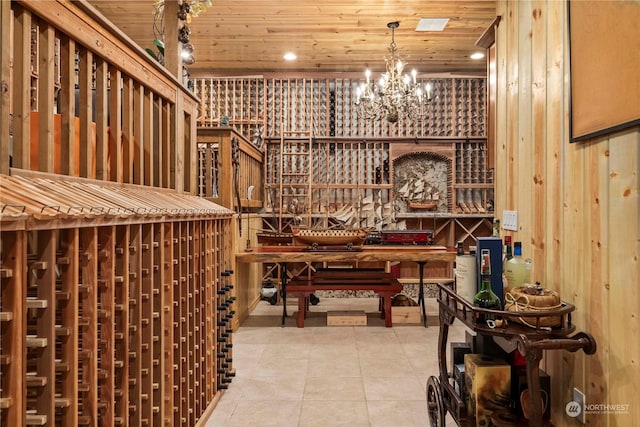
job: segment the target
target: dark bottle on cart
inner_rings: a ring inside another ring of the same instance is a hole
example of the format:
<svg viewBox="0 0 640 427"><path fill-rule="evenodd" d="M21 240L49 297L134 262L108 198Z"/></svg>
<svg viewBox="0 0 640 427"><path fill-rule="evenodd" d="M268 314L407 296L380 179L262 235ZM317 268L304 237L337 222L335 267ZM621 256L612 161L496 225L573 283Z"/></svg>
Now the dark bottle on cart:
<svg viewBox="0 0 640 427"><path fill-rule="evenodd" d="M483 249L481 253L481 265L480 269L481 277L481 289L474 297L473 302L474 306L485 309L499 310L501 309L499 297L491 290L491 278L490 255L489 249ZM484 322L487 320L493 320L494 317L482 314L478 316L478 322Z"/></svg>

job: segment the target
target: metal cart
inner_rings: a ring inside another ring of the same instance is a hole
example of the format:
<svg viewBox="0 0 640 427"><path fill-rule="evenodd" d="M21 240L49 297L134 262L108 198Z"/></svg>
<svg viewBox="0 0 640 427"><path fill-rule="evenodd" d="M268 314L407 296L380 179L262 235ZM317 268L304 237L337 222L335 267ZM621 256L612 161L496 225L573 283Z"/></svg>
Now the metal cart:
<svg viewBox="0 0 640 427"><path fill-rule="evenodd" d="M459 426L475 426L474 414L469 414L465 403L451 383L446 358L446 349L450 324L457 318L471 330L480 335L498 336L510 341L515 340L519 351L526 359L526 371L530 412L528 422L529 426L537 427L544 426L539 375L539 363L545 350L565 350L573 352L581 349L588 355L596 353L596 342L590 334L583 332L574 333L576 328L571 322L571 313L576 309L573 305L563 302L561 308L547 311L527 312L516 313L499 310L489 310L476 307L455 293L454 284L449 284L438 284L438 298L440 327L439 334L439 376L432 376L428 378L426 393L429 420L432 427L440 427L445 425L445 417L448 411ZM542 319L549 316L558 316L561 320L561 327L547 328L540 326ZM501 319L498 326L491 322L481 322L483 318ZM527 322L531 327L517 323L521 319Z"/></svg>

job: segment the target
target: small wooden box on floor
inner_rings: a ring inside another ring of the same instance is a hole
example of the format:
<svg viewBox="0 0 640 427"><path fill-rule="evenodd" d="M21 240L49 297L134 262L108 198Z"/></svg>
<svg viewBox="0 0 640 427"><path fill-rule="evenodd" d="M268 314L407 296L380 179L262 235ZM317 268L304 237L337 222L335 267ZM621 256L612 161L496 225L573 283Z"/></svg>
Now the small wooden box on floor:
<svg viewBox="0 0 640 427"><path fill-rule="evenodd" d="M399 324L420 324L422 321L421 310L421 306L391 306L392 316L392 322L394 325Z"/></svg>
<svg viewBox="0 0 640 427"><path fill-rule="evenodd" d="M476 427L481 427L491 425L491 414L497 409L508 409L511 405L511 366L502 359L482 354L464 354L465 382L467 397L467 411L476 421Z"/></svg>
<svg viewBox="0 0 640 427"><path fill-rule="evenodd" d="M327 311L327 326L367 326L367 318L366 313L362 310L358 311Z"/></svg>

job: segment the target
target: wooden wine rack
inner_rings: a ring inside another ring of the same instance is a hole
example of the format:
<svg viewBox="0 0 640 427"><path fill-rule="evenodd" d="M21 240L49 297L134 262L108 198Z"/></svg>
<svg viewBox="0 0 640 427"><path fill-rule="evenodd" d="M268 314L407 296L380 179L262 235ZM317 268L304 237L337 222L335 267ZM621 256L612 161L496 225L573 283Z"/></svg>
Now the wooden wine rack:
<svg viewBox="0 0 640 427"><path fill-rule="evenodd" d="M381 203L391 203L396 196L394 192L394 175L403 172L397 168L396 160L407 155L426 154L443 161L448 165L447 177L443 184L447 189L447 194L442 196L446 203L437 211L452 214L492 214L493 184L492 174L486 168L486 139L456 139L376 140L341 138L312 138L308 136L273 139L267 139L265 147L265 171L266 211L283 217L308 216L313 218L326 217L326 212L332 212L346 205L355 206L365 198L374 198ZM278 231L285 231L282 220Z"/></svg>
<svg viewBox="0 0 640 427"><path fill-rule="evenodd" d="M232 127L251 141L257 130L265 147L265 211L291 216L264 228L284 231L296 217L307 215L310 225L325 211L372 196L375 188L381 190L381 203L393 201L393 176L388 172L392 167L394 146L412 144L414 152L439 154L442 143L451 143L447 212L453 214L492 214L493 180L487 159L486 120L486 78L423 78L421 84L430 83L433 88L433 97L423 105L419 120L400 119L396 124L361 120L355 105L355 87L360 83L359 79L343 75L308 77L291 77L265 75L242 77L196 77L196 93L208 101L202 103L198 123L202 126L215 126L224 110ZM203 154L203 165L208 160ZM401 153L408 153L405 146Z"/></svg>
<svg viewBox="0 0 640 427"><path fill-rule="evenodd" d="M196 196L196 120L198 99L178 80L125 37L87 2L2 2L2 82L6 82L5 95L11 102L0 108L0 121L4 132L0 161L0 425L100 426L190 426L202 424L222 393L223 378L232 378L233 369L230 355L222 373L214 354L225 345L217 341L217 290L222 287L222 272L233 267L234 212Z"/></svg>
<svg viewBox="0 0 640 427"><path fill-rule="evenodd" d="M198 117L198 125L204 127L211 127L224 126L223 118L229 119L229 125L233 125L247 140L253 140L256 133L261 135L265 126L264 119L265 115L264 88L265 82L262 78L246 77L222 77L218 78L199 78L194 81L195 91L201 99Z"/></svg>
<svg viewBox="0 0 640 427"><path fill-rule="evenodd" d="M0 181L1 238L0 361L0 425L150 425L196 425L215 403L217 395L227 388L235 373L232 362L232 320L235 291L230 278L233 259L230 239L232 212L197 197L159 189L151 196L143 187L58 179L53 187L49 175L1 176Z"/></svg>
<svg viewBox="0 0 640 427"><path fill-rule="evenodd" d="M422 104L419 119L414 120L403 117L395 124L384 121L363 120L358 114L355 88L360 85L362 79L336 74L336 77L286 77L274 75L240 77L221 77L199 76L195 78L195 92L202 100L198 122L198 126L218 126L223 115L229 119L229 125L234 127L250 141L257 132L264 138L277 138L292 132L312 132L315 137L387 137L391 138L436 137L486 137L486 78L421 78L419 84L431 83L433 90L433 97Z"/></svg>

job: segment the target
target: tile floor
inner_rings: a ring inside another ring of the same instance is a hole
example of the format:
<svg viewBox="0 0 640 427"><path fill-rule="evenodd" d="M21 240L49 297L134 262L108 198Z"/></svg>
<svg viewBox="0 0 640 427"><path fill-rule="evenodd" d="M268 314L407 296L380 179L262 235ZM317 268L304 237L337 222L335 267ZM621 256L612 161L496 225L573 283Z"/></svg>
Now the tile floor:
<svg viewBox="0 0 640 427"><path fill-rule="evenodd" d="M301 426L397 427L428 426L425 392L427 378L438 373L437 345L439 328L435 326L425 328L420 325L398 325L386 329L377 312L378 302L377 298L322 298L318 306L312 306L304 328L295 328L296 299L288 300L288 317L284 328L280 327L281 305L273 306L262 300L234 335L233 357L237 375L206 423L206 427L226 427ZM330 310L364 310L368 317L368 326L326 326L326 312ZM455 322L450 331L449 341L464 341L464 327ZM436 313L435 302L429 301L428 308L429 318ZM447 425L455 425L449 417Z"/></svg>

